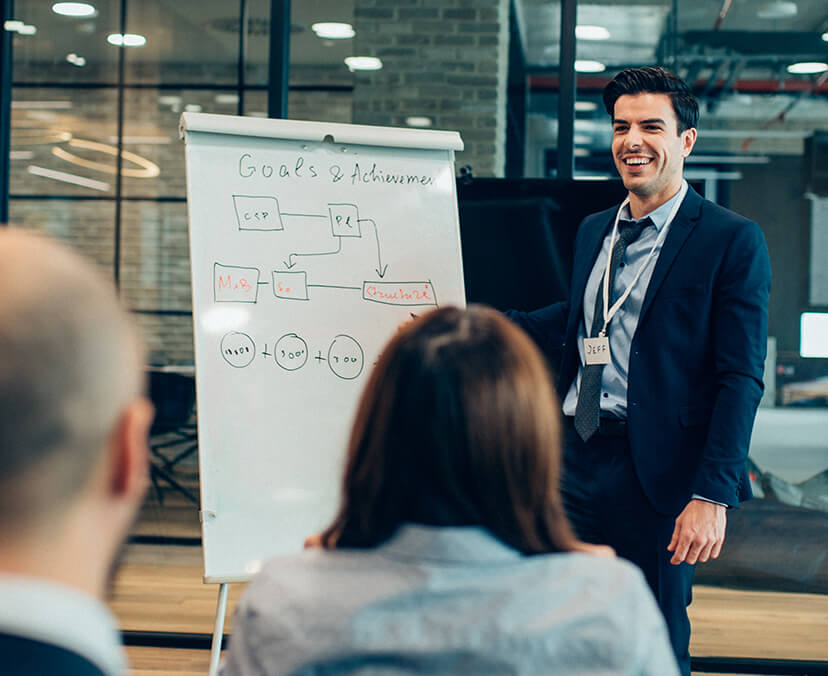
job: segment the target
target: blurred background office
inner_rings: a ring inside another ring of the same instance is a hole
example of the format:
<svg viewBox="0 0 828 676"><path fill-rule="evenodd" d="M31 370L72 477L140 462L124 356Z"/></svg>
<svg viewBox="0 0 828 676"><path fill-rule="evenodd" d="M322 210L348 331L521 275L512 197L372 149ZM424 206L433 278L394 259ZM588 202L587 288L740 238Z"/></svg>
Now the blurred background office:
<svg viewBox="0 0 828 676"><path fill-rule="evenodd" d="M828 275L828 10L821 0L359 0L93 0L89 3L4 0L0 84L0 221L52 234L70 243L112 275L144 329L159 416L154 436L154 484L114 601L129 642L141 643L142 632L156 632L178 647L210 632L213 595L180 614L136 613L133 593L151 585L160 562L200 585L192 331L183 143L178 139L178 118L183 111L458 130L467 146L457 157L461 224L469 299L501 306L552 301L568 280L570 245L580 215L614 203L622 193L610 158L611 125L600 98L603 86L620 68L664 64L691 83L701 102L700 139L686 166L686 178L704 196L759 222L766 236L773 268L766 392L754 432L750 464L758 499L731 515L723 559L698 569L694 627L696 667L713 669L735 659L745 673L807 673L796 669L828 664ZM493 270L501 270L513 286L491 283Z"/></svg>

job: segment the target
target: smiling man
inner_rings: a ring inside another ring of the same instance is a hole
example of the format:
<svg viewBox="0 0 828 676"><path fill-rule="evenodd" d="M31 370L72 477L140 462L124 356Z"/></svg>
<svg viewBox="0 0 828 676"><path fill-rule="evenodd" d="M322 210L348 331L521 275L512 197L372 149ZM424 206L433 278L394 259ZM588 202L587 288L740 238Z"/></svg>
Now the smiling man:
<svg viewBox="0 0 828 676"><path fill-rule="evenodd" d="M642 568L665 616L678 662L685 675L690 673L688 610L695 563L718 557L725 539L726 511L752 496L745 465L754 418L763 388L762 378L766 347L770 265L764 237L756 224L701 197L683 179L683 166L697 139L698 103L683 80L658 66L622 70L604 89L604 102L613 124L612 158L629 194L621 205L585 218L577 233L569 300L529 313L507 313L551 353L563 354L558 372L566 429L563 493L568 514L581 540L607 544Z"/></svg>

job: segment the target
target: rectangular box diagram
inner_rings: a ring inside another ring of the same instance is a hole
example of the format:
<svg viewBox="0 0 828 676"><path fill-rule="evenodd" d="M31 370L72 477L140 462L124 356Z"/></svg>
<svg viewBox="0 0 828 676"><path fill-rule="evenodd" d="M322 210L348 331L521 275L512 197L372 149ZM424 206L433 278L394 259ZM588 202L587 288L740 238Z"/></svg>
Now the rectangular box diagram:
<svg viewBox="0 0 828 676"><path fill-rule="evenodd" d="M361 230L359 222L358 209L356 205L348 203L329 203L328 206L332 230L332 234L337 237L361 237Z"/></svg>
<svg viewBox="0 0 828 676"><path fill-rule="evenodd" d="M307 273L304 271L286 271L272 270L273 291L276 297L284 299L301 300L308 300L307 283Z"/></svg>
<svg viewBox="0 0 828 676"><path fill-rule="evenodd" d="M257 196L233 195L234 204L239 230L280 231L284 229L277 199L271 196Z"/></svg>
<svg viewBox="0 0 828 676"><path fill-rule="evenodd" d="M391 305L410 306L437 306L437 301L430 281L408 282L374 282L364 281L363 286L363 300Z"/></svg>
<svg viewBox="0 0 828 676"><path fill-rule="evenodd" d="M214 302L233 302L256 303L259 283L259 270L253 267L230 266L214 263Z"/></svg>

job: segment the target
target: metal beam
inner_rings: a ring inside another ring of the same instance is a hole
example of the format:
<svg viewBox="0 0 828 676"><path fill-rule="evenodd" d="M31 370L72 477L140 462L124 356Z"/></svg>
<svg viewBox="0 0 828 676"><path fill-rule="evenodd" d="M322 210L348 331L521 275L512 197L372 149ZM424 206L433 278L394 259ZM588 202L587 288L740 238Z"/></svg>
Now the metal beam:
<svg viewBox="0 0 828 676"><path fill-rule="evenodd" d="M118 78L116 123L117 147L114 204L115 208L115 215L113 237L113 279L116 290L120 294L122 222L123 164L124 112L125 100L125 89L124 91L126 47L122 44L118 49ZM120 0L120 32L122 36L127 34L127 0Z"/></svg>
<svg viewBox="0 0 828 676"><path fill-rule="evenodd" d="M291 0L271 0L270 41L269 62L268 105L268 118L287 118L288 114L289 68L289 59L291 16Z"/></svg>
<svg viewBox="0 0 828 676"><path fill-rule="evenodd" d="M6 21L12 19L14 10L13 0L2 0L2 16L0 16L0 225L8 224L9 212L9 199L10 146L12 70L12 52L13 32L4 30Z"/></svg>
<svg viewBox="0 0 828 676"><path fill-rule="evenodd" d="M247 0L240 0L239 11L239 31L238 44L237 67L237 115L240 116L244 115L245 107L245 74L247 59L247 52L249 29L249 12Z"/></svg>
<svg viewBox="0 0 828 676"><path fill-rule="evenodd" d="M576 50L575 32L577 4L577 0L561 0L561 24L559 70L559 92L557 150L557 179L568 181L574 178L574 128L576 88L575 58Z"/></svg>

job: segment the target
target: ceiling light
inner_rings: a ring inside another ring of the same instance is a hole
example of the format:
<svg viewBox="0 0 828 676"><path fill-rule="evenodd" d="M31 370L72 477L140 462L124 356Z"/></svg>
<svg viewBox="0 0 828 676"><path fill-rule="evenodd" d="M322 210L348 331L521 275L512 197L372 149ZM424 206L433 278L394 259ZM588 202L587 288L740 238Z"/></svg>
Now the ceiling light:
<svg viewBox="0 0 828 676"><path fill-rule="evenodd" d="M8 20L4 22L4 30L11 32L16 32L21 35L32 35L36 34L37 30L36 26L28 24L19 20Z"/></svg>
<svg viewBox="0 0 828 676"><path fill-rule="evenodd" d="M185 111L188 112L202 112L203 109L201 105L197 104L189 104L185 105Z"/></svg>
<svg viewBox="0 0 828 676"><path fill-rule="evenodd" d="M597 103L593 101L584 100L576 101L574 106L576 111L581 112L591 112L596 111L598 107Z"/></svg>
<svg viewBox="0 0 828 676"><path fill-rule="evenodd" d="M378 70L383 67L382 61L378 58L365 56L351 56L344 59L346 66L352 71L369 71Z"/></svg>
<svg viewBox="0 0 828 676"><path fill-rule="evenodd" d="M603 72L607 67L601 62L590 60L576 60L574 66L576 72L585 73L596 73Z"/></svg>
<svg viewBox="0 0 828 676"><path fill-rule="evenodd" d="M824 41L828 42L828 31L826 31L826 32L822 34L821 39Z"/></svg>
<svg viewBox="0 0 828 676"><path fill-rule="evenodd" d="M111 188L108 183L91 179L73 174L65 172L53 170L33 165L29 165L27 169L28 173L38 176L85 187L101 191L107 191Z"/></svg>
<svg viewBox="0 0 828 676"><path fill-rule="evenodd" d="M107 36L107 42L115 46L134 47L139 47L146 44L146 39L143 35L127 33L125 34L114 33Z"/></svg>
<svg viewBox="0 0 828 676"><path fill-rule="evenodd" d="M223 94L218 94L214 96L214 101L219 104L234 105L238 103L239 99L238 94L232 93L227 93Z"/></svg>
<svg viewBox="0 0 828 676"><path fill-rule="evenodd" d="M813 74L825 72L828 68L828 64L821 62L799 62L790 65L786 68L788 72L794 74Z"/></svg>
<svg viewBox="0 0 828 676"><path fill-rule="evenodd" d="M52 11L57 14L65 16L78 17L91 17L96 16L97 12L94 6L88 3L72 2L59 2L52 5Z"/></svg>
<svg viewBox="0 0 828 676"><path fill-rule="evenodd" d="M78 67L82 67L87 63L85 57L79 56L74 53L69 53L66 58L67 62Z"/></svg>
<svg viewBox="0 0 828 676"><path fill-rule="evenodd" d="M590 25L577 25L575 31L576 39L597 41L610 39L610 32L604 26Z"/></svg>
<svg viewBox="0 0 828 676"><path fill-rule="evenodd" d="M180 104L182 102L182 98L177 95L163 95L158 98L160 105L168 105L172 106Z"/></svg>
<svg viewBox="0 0 828 676"><path fill-rule="evenodd" d="M573 143L577 145L590 145L592 142L592 137L584 134L574 134Z"/></svg>
<svg viewBox="0 0 828 676"><path fill-rule="evenodd" d="M428 128L432 126L433 122L430 117L422 116L408 116L405 121L406 125L413 127L420 128Z"/></svg>
<svg viewBox="0 0 828 676"><path fill-rule="evenodd" d="M124 161L139 165L137 169L124 166L121 169L121 176L137 178L152 178L160 175L160 169L156 164L137 154L122 150L120 154ZM94 161L83 158L58 147L52 147L51 151L52 155L78 166L110 174L118 173L115 164ZM72 138L68 143L70 147L78 147L86 150L99 152L112 156L119 155L117 146L82 139Z"/></svg>
<svg viewBox="0 0 828 676"><path fill-rule="evenodd" d="M328 22L322 22L320 23L314 23L311 27L312 30L319 38L336 40L343 39L349 39L355 37L355 32L351 24L346 23Z"/></svg>
<svg viewBox="0 0 828 676"><path fill-rule="evenodd" d="M26 109L30 110L35 109L68 109L72 108L72 102L69 100L56 100L52 101L44 100L31 100L27 101L12 101L11 104L12 109Z"/></svg>
<svg viewBox="0 0 828 676"><path fill-rule="evenodd" d="M795 2L784 0L775 0L771 2L767 2L760 7L756 15L762 19L778 19L789 18L797 15L797 6Z"/></svg>

